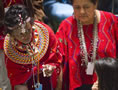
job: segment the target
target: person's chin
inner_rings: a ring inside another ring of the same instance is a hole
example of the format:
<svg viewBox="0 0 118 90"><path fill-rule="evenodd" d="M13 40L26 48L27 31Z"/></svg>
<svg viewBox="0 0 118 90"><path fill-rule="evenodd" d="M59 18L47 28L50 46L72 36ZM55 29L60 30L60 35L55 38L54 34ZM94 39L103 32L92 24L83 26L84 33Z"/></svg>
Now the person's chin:
<svg viewBox="0 0 118 90"><path fill-rule="evenodd" d="M21 43L28 44L32 41L30 40L26 40Z"/></svg>
<svg viewBox="0 0 118 90"><path fill-rule="evenodd" d="M83 18L79 20L82 22L86 22L87 21L86 18Z"/></svg>

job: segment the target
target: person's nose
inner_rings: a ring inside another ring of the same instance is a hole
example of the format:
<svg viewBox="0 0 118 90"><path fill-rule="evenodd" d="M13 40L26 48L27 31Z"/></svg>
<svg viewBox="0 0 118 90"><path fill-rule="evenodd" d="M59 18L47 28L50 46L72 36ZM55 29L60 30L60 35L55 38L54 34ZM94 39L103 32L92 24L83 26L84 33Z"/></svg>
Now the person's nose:
<svg viewBox="0 0 118 90"><path fill-rule="evenodd" d="M81 14L85 13L85 12L84 8L80 8L80 12Z"/></svg>
<svg viewBox="0 0 118 90"><path fill-rule="evenodd" d="M20 35L22 36L26 36L26 30L24 29L25 30L21 30Z"/></svg>

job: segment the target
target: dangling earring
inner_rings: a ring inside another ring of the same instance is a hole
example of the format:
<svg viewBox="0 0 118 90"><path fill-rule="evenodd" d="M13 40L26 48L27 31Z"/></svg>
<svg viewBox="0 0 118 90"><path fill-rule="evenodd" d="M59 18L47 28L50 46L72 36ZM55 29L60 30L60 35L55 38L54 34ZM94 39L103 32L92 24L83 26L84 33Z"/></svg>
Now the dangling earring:
<svg viewBox="0 0 118 90"><path fill-rule="evenodd" d="M20 20L19 26L21 26L21 30L23 31L20 32L25 33L26 31L25 26L26 22L22 20L24 19L22 18L21 14L19 14Z"/></svg>

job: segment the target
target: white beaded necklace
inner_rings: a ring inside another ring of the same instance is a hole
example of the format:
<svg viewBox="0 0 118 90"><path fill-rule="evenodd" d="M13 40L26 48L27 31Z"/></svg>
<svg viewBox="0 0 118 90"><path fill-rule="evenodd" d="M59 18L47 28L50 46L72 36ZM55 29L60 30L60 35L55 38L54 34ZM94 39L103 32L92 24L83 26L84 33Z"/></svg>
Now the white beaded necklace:
<svg viewBox="0 0 118 90"><path fill-rule="evenodd" d="M80 46L81 52L80 53L82 57L81 61L82 59L82 64L81 64L82 66L85 62L86 67L87 66L89 61L88 58L90 56L88 56L86 44L85 39L83 28L83 26L80 21L77 21L78 31L78 37L80 41ZM97 29L98 31L97 24L97 19L95 14L94 20L93 33L93 37L92 46L93 50L92 51L91 62L94 62L96 59L96 53L98 38L98 34Z"/></svg>

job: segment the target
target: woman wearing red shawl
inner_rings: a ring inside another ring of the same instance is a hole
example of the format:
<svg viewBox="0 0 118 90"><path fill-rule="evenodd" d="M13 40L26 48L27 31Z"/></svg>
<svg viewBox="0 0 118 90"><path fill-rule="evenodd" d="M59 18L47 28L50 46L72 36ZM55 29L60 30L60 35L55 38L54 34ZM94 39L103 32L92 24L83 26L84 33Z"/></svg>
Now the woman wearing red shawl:
<svg viewBox="0 0 118 90"><path fill-rule="evenodd" d="M29 12L28 13L29 9L22 5L12 5L8 10L5 15L5 23L6 31L7 35L5 36L4 45L4 50L6 57L5 57L7 69L8 71L8 75L10 79L13 89L17 90L29 90L29 89L33 90L34 88L37 89L41 87L41 84L43 84L43 90L49 90L56 87L56 77L59 73L59 61L58 61L60 57L59 53L56 52L57 41L55 36L52 30L46 25L45 24L38 21L34 21ZM28 89L27 84L29 84L30 81L30 88ZM31 78L33 78L32 82L31 79Z"/></svg>
<svg viewBox="0 0 118 90"><path fill-rule="evenodd" d="M92 85L93 85L95 81L96 83L97 77L94 71L94 61L100 59L100 58L109 57L116 58L116 57L118 53L118 29L116 16L111 13L102 11L96 10L98 0L72 0L72 2L74 10L74 15L66 19L61 23L57 32L56 35L59 41L59 51L62 55L63 56L62 61L62 69L63 73L62 78L62 90L91 90Z"/></svg>

